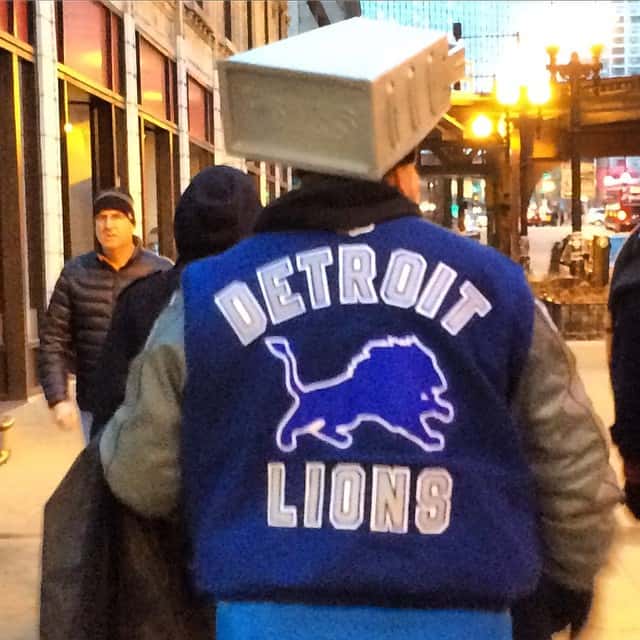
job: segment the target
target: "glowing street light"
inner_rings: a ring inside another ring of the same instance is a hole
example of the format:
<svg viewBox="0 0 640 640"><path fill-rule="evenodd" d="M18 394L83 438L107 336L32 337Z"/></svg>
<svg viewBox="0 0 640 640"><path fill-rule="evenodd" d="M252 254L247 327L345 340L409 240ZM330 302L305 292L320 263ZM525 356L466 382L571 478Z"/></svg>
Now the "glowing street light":
<svg viewBox="0 0 640 640"><path fill-rule="evenodd" d="M481 113L475 116L471 123L471 132L474 138L483 139L490 137L494 131L494 126L492 120L486 115Z"/></svg>
<svg viewBox="0 0 640 640"><path fill-rule="evenodd" d="M527 85L527 94L529 102L533 105L538 106L542 106L549 102L551 98L551 87L547 78L541 77L534 78Z"/></svg>
<svg viewBox="0 0 640 640"><path fill-rule="evenodd" d="M520 99L520 87L518 84L508 81L503 80L496 83L496 98L499 103L504 106L513 106L517 104Z"/></svg>

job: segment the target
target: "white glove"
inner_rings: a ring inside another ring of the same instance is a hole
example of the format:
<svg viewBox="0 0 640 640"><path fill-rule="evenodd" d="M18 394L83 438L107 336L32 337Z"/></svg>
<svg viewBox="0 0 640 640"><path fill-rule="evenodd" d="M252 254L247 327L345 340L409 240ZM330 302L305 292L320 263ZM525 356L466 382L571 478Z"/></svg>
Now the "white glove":
<svg viewBox="0 0 640 640"><path fill-rule="evenodd" d="M54 405L52 409L54 414L54 418L59 428L66 431L78 428L80 423L79 414L76 404L70 400L64 400Z"/></svg>

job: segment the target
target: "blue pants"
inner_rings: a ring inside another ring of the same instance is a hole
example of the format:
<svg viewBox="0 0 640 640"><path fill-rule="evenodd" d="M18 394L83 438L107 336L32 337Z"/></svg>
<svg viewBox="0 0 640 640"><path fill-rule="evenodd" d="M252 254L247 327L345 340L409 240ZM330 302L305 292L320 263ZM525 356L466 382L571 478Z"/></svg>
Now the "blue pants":
<svg viewBox="0 0 640 640"><path fill-rule="evenodd" d="M268 602L220 602L216 608L217 640L486 640L512 640L511 615L507 612L493 612L469 610L428 610L346 606L322 606L272 603Z"/></svg>

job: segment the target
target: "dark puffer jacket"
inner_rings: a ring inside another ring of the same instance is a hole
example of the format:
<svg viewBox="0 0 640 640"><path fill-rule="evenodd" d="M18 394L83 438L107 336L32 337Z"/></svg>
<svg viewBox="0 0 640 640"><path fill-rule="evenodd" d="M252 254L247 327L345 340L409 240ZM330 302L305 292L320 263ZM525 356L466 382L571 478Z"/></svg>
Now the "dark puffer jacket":
<svg viewBox="0 0 640 640"><path fill-rule="evenodd" d="M143 249L136 238L136 247L132 256L125 266L117 271L94 251L79 256L66 263L56 284L40 334L40 344L38 360L39 379L50 407L68 398L68 375L75 371L78 406L84 411L90 408L89 402L91 381L110 323L116 300L120 292L133 281L153 272L170 269L172 265L170 261Z"/></svg>

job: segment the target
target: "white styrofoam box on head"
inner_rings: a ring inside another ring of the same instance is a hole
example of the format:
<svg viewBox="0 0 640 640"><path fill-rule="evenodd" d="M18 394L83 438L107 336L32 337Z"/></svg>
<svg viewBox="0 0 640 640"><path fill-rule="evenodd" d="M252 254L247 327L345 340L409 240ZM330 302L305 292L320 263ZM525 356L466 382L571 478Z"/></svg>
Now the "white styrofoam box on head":
<svg viewBox="0 0 640 640"><path fill-rule="evenodd" d="M464 76L463 49L450 49L445 34L360 18L353 18L242 53L218 62L223 126L227 152L255 159L277 161L299 168L324 173L378 180L430 132L450 107L450 85Z"/></svg>

